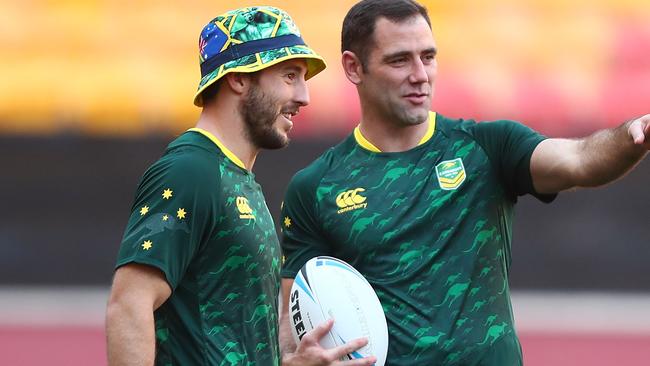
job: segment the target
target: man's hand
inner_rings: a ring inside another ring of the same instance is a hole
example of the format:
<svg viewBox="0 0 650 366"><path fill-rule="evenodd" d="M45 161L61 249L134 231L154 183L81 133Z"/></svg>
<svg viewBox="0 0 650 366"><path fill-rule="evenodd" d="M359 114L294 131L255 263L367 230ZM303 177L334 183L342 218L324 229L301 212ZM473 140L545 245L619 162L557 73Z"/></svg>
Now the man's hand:
<svg viewBox="0 0 650 366"><path fill-rule="evenodd" d="M628 132L636 145L640 145L644 146L648 150L650 150L650 114L649 114L632 121L629 125Z"/></svg>
<svg viewBox="0 0 650 366"><path fill-rule="evenodd" d="M340 358L366 345L368 339L356 339L336 348L326 349L319 344L319 340L329 332L333 325L333 320L331 319L304 335L297 347L295 353L285 355L282 364L284 366L372 366L376 361L376 357L372 356L360 359L345 361L339 361Z"/></svg>

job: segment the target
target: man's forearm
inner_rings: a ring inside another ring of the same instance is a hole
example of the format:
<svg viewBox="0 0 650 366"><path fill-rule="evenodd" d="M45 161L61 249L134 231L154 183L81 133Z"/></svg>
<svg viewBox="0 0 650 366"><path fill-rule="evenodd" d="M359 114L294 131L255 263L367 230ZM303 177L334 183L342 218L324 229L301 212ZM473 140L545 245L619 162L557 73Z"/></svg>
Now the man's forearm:
<svg viewBox="0 0 650 366"><path fill-rule="evenodd" d="M630 121L618 127L599 131L581 140L579 148L581 158L580 175L577 186L597 186L611 182L621 177L632 168L647 154L648 150L641 145L635 144L628 130L632 121Z"/></svg>
<svg viewBox="0 0 650 366"><path fill-rule="evenodd" d="M108 357L109 366L135 365L140 366L150 366L154 364L155 354L155 335L153 313L152 311L139 311L129 304L109 304L107 311L106 322L106 326Z"/></svg>
<svg viewBox="0 0 650 366"><path fill-rule="evenodd" d="M297 346L293 338L290 327L288 316L287 314L283 314L280 316L279 333L279 337L280 347L281 353L283 357L291 353L295 352Z"/></svg>

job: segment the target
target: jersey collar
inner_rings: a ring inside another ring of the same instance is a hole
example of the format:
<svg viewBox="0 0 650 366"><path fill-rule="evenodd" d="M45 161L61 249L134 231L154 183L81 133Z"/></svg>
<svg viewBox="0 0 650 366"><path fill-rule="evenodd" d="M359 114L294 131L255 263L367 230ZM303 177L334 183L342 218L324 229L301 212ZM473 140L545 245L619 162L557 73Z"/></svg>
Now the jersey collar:
<svg viewBox="0 0 650 366"><path fill-rule="evenodd" d="M244 163L232 152L220 141L211 133L203 129L199 128L191 128L186 131L198 132L203 135L212 141L223 153L229 159L235 164L241 168L246 170Z"/></svg>
<svg viewBox="0 0 650 366"><path fill-rule="evenodd" d="M354 130L354 136L356 141L360 146L369 151L378 153L382 151L374 145L368 140L363 136L358 125ZM436 112L429 111L429 125L425 134L419 142L417 146L419 146L425 143L430 140L433 135L435 131L436 117Z"/></svg>

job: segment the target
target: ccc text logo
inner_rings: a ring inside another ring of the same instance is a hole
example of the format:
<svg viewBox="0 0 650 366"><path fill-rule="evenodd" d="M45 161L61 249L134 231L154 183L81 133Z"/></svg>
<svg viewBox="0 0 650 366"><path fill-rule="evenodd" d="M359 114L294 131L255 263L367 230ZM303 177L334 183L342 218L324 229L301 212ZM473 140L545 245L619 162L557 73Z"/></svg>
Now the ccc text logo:
<svg viewBox="0 0 650 366"><path fill-rule="evenodd" d="M359 209L367 207L366 198L359 193L361 192L365 192L365 188L358 188L354 189L341 192L336 198L336 203L339 208L337 212L339 214L353 210Z"/></svg>
<svg viewBox="0 0 650 366"><path fill-rule="evenodd" d="M240 218L245 219L255 219L254 214L253 216L253 211L250 206L248 201L247 198L240 196L236 197L236 202L237 208L240 214Z"/></svg>

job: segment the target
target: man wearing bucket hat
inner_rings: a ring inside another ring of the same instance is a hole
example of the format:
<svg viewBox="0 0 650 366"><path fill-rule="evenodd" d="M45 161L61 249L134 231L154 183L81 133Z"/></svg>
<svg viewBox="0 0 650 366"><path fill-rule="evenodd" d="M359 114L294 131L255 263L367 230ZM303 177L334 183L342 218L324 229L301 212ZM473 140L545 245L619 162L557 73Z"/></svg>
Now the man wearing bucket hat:
<svg viewBox="0 0 650 366"><path fill-rule="evenodd" d="M280 365L281 359L278 338L278 301L281 253L273 222L260 187L250 172L260 149L278 149L287 144L293 116L310 101L305 81L326 68L323 59L305 44L297 27L287 13L277 8L260 6L237 9L216 17L203 30L199 38L201 79L193 104L203 108L196 126L172 141L161 158L146 171L139 185L120 249L107 311L106 325L109 363L113 365ZM324 350L317 343L331 326L331 322L306 336L294 354L286 355L284 365L326 365L366 343L357 339L338 349ZM355 360L351 365L371 365L374 359Z"/></svg>

